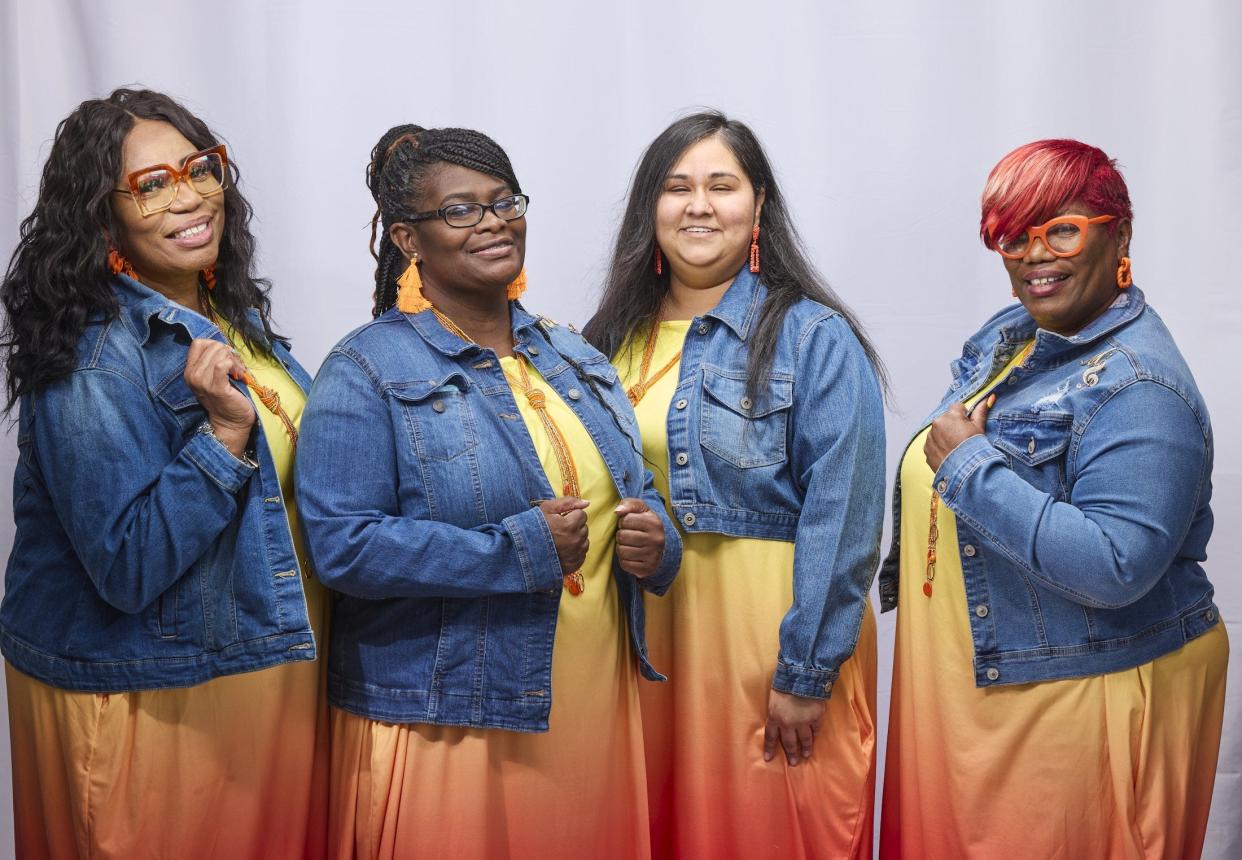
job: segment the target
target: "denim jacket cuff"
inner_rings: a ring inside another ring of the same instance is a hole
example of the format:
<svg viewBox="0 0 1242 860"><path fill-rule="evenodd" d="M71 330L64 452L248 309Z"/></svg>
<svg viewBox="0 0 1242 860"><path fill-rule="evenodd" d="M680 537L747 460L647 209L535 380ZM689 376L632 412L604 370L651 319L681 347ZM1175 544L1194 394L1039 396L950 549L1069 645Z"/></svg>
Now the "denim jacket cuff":
<svg viewBox="0 0 1242 860"><path fill-rule="evenodd" d="M824 699L830 698L832 690L840 671L834 671L794 666L783 661L779 661L772 683L772 688L777 691L809 698Z"/></svg>
<svg viewBox="0 0 1242 860"><path fill-rule="evenodd" d="M665 524L665 543L662 557L656 572L648 578L638 580L641 588L656 596L662 596L667 592L677 575L681 565L682 553L682 541L676 525L666 519Z"/></svg>
<svg viewBox="0 0 1242 860"><path fill-rule="evenodd" d="M527 588L530 593L554 590L562 587L562 573L559 559L549 526L541 509L535 505L527 510L504 519L501 524L512 539Z"/></svg>
<svg viewBox="0 0 1242 860"><path fill-rule="evenodd" d="M205 433L195 433L182 449L181 453L197 466L215 483L228 493L235 494L244 486L256 469L254 464L238 459L217 439Z"/></svg>
<svg viewBox="0 0 1242 860"><path fill-rule="evenodd" d="M942 462L933 479L933 487L945 503L951 507L953 502L962 491L967 481L981 465L990 460L1004 459L1004 455L992 446L985 435L980 434L966 438L948 454Z"/></svg>

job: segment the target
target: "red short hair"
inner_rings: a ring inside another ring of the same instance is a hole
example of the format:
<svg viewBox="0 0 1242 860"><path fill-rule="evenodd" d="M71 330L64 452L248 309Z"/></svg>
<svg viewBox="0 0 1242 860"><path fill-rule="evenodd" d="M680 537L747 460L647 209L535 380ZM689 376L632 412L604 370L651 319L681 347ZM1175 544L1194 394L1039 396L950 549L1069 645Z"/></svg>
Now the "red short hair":
<svg viewBox="0 0 1242 860"><path fill-rule="evenodd" d="M1117 219L1107 224L1109 231L1115 230L1122 219L1132 219L1132 210L1127 187L1114 161L1098 148L1070 139L1047 139L1026 144L1005 155L990 172L982 197L981 238L988 249L994 249L999 241L1017 236L1029 226L1043 223L1074 202L1080 202L1095 214L1113 215Z"/></svg>

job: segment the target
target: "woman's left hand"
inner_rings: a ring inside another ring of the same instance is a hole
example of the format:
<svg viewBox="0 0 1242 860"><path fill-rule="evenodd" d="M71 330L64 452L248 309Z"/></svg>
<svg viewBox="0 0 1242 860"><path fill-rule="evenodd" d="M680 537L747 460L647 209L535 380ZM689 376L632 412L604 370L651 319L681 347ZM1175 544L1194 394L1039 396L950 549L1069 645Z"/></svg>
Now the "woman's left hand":
<svg viewBox="0 0 1242 860"><path fill-rule="evenodd" d="M924 450L926 461L933 472L937 472L945 458L960 444L971 436L984 434L988 413L995 400L995 395L992 395L978 403L969 414L961 403L954 403L948 410L933 421L925 443Z"/></svg>
<svg viewBox="0 0 1242 860"><path fill-rule="evenodd" d="M811 757L815 735L819 728L820 722L826 708L826 700L799 696L774 690L769 691L769 713L765 729L764 746L764 761L770 761L775 757L778 743L783 746L789 767L794 767Z"/></svg>
<svg viewBox="0 0 1242 860"><path fill-rule="evenodd" d="M655 573L663 556L665 537L663 522L640 498L624 498L614 510L618 518L616 537L616 554L622 569L639 579L647 578Z"/></svg>

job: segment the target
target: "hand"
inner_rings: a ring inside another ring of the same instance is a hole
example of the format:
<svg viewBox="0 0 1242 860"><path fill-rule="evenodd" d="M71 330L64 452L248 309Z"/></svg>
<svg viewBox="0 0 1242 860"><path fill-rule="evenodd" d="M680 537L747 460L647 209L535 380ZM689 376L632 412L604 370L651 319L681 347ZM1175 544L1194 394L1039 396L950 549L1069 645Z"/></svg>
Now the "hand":
<svg viewBox="0 0 1242 860"><path fill-rule="evenodd" d="M937 471L949 453L969 437L984 434L988 414L995 401L995 393L978 403L969 414L961 403L955 403L948 410L933 421L925 443L924 450L926 461L933 472Z"/></svg>
<svg viewBox="0 0 1242 860"><path fill-rule="evenodd" d="M663 555L665 540L665 533L662 519L639 498L624 498L614 510L618 518L616 537L616 555L621 568L637 578L643 579L655 574Z"/></svg>
<svg viewBox="0 0 1242 860"><path fill-rule="evenodd" d="M776 755L778 742L783 746L789 767L794 767L811 757L814 740L826 707L826 700L809 698L772 690L769 694L769 714L765 730L764 747L764 761L771 761Z"/></svg>
<svg viewBox="0 0 1242 860"><path fill-rule="evenodd" d="M188 387L206 411L207 417L217 438L235 456L240 457L244 452L257 417L253 404L245 394L232 384L232 380L242 379L247 369L231 348L223 343L208 339L194 339L190 345L183 374Z"/></svg>
<svg viewBox="0 0 1242 860"><path fill-rule="evenodd" d="M563 575L578 571L584 562L589 545L587 519L584 511L589 505L588 500L572 497L561 497L541 502L539 506L547 521L557 552Z"/></svg>

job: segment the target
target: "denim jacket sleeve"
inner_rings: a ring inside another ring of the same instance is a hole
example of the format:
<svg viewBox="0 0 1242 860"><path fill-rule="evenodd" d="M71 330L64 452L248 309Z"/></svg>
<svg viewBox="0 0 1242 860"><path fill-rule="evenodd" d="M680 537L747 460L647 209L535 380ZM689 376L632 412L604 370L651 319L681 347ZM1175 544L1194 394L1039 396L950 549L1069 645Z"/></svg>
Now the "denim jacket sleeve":
<svg viewBox="0 0 1242 860"><path fill-rule="evenodd" d="M796 370L791 467L804 494L795 540L793 602L780 627L780 654L772 686L779 691L814 698L827 698L845 660L852 655L858 639L868 592L878 560L884 510L884 429L882 399L874 370L856 337L843 318L836 314L812 325L799 346Z"/></svg>
<svg viewBox="0 0 1242 860"><path fill-rule="evenodd" d="M472 597L545 591L561 587L562 574L552 535L541 510L535 506L500 521L468 528L402 514L400 507L397 438L384 397L358 356L337 351L331 354L316 378L303 416L296 469L299 513L317 577L332 589L360 598L415 597Z"/></svg>
<svg viewBox="0 0 1242 860"><path fill-rule="evenodd" d="M34 396L33 439L40 471L73 548L102 599L122 612L137 613L149 606L181 577L221 534L238 512L237 494L254 471L254 467L236 458L215 438L195 432L179 450L170 449L161 417L145 386L111 369L81 368Z"/></svg>
<svg viewBox="0 0 1242 860"><path fill-rule="evenodd" d="M1098 608L1119 608L1135 602L1150 590L1169 567L1196 513L1196 501L1209 472L1210 449L1203 429L1189 405L1179 394L1157 381L1139 380L1126 385L1104 402L1088 420L1076 453L1072 449L1074 479L1067 501L1058 501L1008 469L1004 454L990 444L986 436L971 436L949 453L937 472L935 483L947 482L941 498L957 517L984 536L997 550L1029 575L1081 605Z"/></svg>
<svg viewBox="0 0 1242 860"><path fill-rule="evenodd" d="M641 500L660 518L664 529L665 541L662 557L656 571L650 577L636 580L643 589L657 596L663 596L671 586L680 568L682 556L682 543L679 530L668 515L664 500L654 485L654 479L650 470L646 470Z"/></svg>

